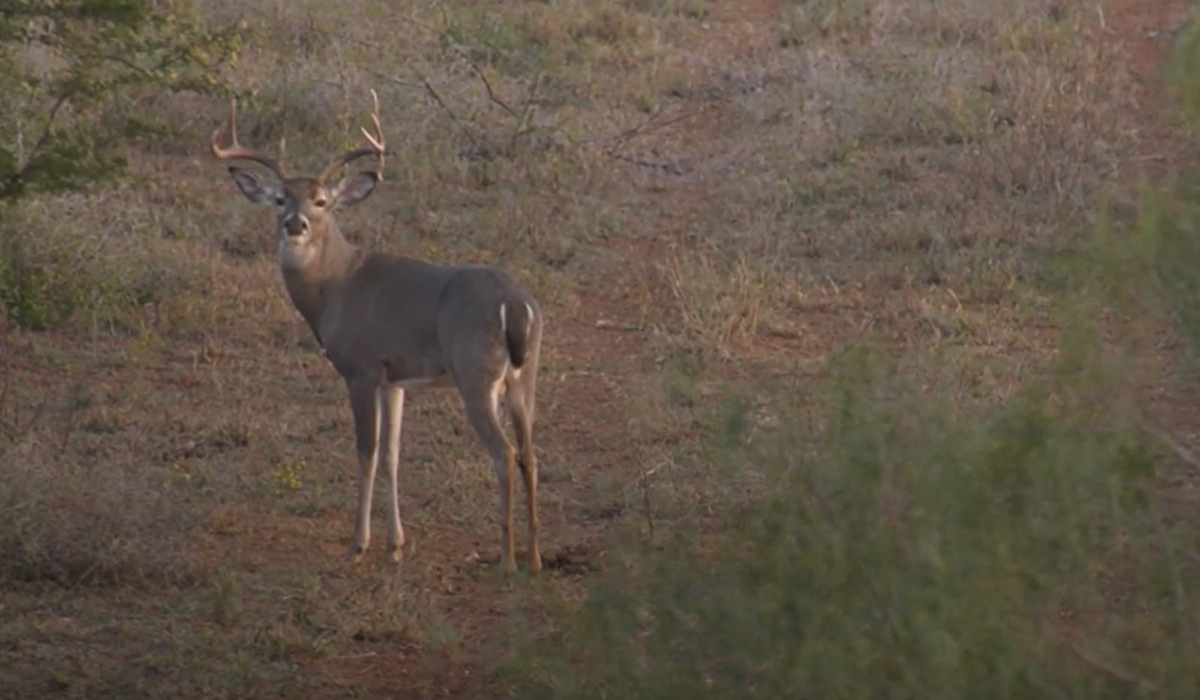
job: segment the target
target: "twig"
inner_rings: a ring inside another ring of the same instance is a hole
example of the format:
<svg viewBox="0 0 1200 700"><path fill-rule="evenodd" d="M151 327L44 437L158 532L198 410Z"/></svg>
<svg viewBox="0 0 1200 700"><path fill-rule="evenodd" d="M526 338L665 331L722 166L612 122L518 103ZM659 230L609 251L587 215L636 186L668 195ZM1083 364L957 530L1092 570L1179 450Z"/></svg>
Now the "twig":
<svg viewBox="0 0 1200 700"><path fill-rule="evenodd" d="M539 74L534 80L519 112L499 96L487 76L467 50L441 29L417 18L415 15L404 17L405 21L437 37L452 51L460 57L482 82L489 100L514 118L517 124L510 140L510 149L519 139L533 130L528 128L544 76ZM604 154L619 160L643 167L656 168L677 176L684 174L677 164L669 163L653 163L622 156L613 152L612 147L652 128L662 128L694 116L694 111L684 110L668 119L663 119L664 112L659 112L631 128L610 137L584 140L578 143L593 143L601 145ZM420 84L462 129L463 123L448 106L426 78L422 77ZM373 70L368 69L372 74L400 85L416 86L391 76L385 76ZM443 0L435 0L426 10L440 9L445 15L445 8L441 6ZM464 129L474 148L478 148L477 141L470 131ZM369 42L350 38L360 44L371 46Z"/></svg>
<svg viewBox="0 0 1200 700"><path fill-rule="evenodd" d="M684 109L681 113L660 122L656 123L666 112L659 112L629 129L618 134L602 139L598 139L594 142L609 145L627 141L633 137L651 129L652 124L654 129L660 129L687 119L694 116L694 112Z"/></svg>
<svg viewBox="0 0 1200 700"><path fill-rule="evenodd" d="M496 95L489 80L480 68L456 45L451 45L464 59L475 74L480 78L484 85L489 100L496 104L507 112L520 123L521 117L514 109Z"/></svg>
<svg viewBox="0 0 1200 700"><path fill-rule="evenodd" d="M596 320L595 328L601 330L626 331L643 331L642 325L629 324L621 323L604 319Z"/></svg>
<svg viewBox="0 0 1200 700"><path fill-rule="evenodd" d="M10 330L7 318L0 316L2 347L4 358L4 375L2 387L0 387L0 431L6 434L11 438L15 438L17 434L16 429L16 419L15 415L11 426L5 421L4 416L7 406L9 392L12 373L12 364L9 334Z"/></svg>
<svg viewBox="0 0 1200 700"><path fill-rule="evenodd" d="M69 443L70 438L74 431L75 427L75 418L78 411L80 402L78 396L70 398L66 423L59 449L59 458L63 456Z"/></svg>
<svg viewBox="0 0 1200 700"><path fill-rule="evenodd" d="M534 122L533 115L536 109L536 98L542 82L543 76L539 73L534 79L529 91L516 127L510 141L510 149L514 149L517 141L520 137L534 130L527 127Z"/></svg>
<svg viewBox="0 0 1200 700"><path fill-rule="evenodd" d="M538 73L534 78L533 83L530 89L522 109L521 121L526 124L531 120L531 116L537 105L536 98L545 77L543 73Z"/></svg>
<svg viewBox="0 0 1200 700"><path fill-rule="evenodd" d="M668 162L655 162L647 161L622 155L613 151L605 151L604 153L613 159L642 167L656 169L672 175L679 176L684 175L683 171L677 164Z"/></svg>
<svg viewBox="0 0 1200 700"><path fill-rule="evenodd" d="M102 60L110 61L124 66L142 75L148 75L151 71L121 56L114 54L104 54L99 56Z"/></svg>
<svg viewBox="0 0 1200 700"><path fill-rule="evenodd" d="M1144 679L1139 678L1127 670L1116 666L1099 658L1091 652L1083 648L1070 639L1060 636L1060 640L1075 657L1090 667L1125 683L1135 686L1142 692L1153 692L1157 689L1154 684Z"/></svg>
<svg viewBox="0 0 1200 700"><path fill-rule="evenodd" d="M1195 470L1200 471L1200 460L1188 449L1176 441L1169 435L1165 432L1149 426L1143 426L1144 431L1161 441L1179 457L1183 461Z"/></svg>
<svg viewBox="0 0 1200 700"><path fill-rule="evenodd" d="M478 141L466 124L448 105L426 76L420 74L418 82L409 81L368 68L367 72L378 78L403 87L420 89L427 93L461 130L471 143L473 149L478 149ZM371 46L365 42L359 42L366 45Z"/></svg>
<svg viewBox="0 0 1200 700"><path fill-rule="evenodd" d="M33 415L27 423L24 429L18 429L17 434L20 435L24 435L29 433L40 418L46 406L47 401L42 401L36 405Z"/></svg>
<svg viewBox="0 0 1200 700"><path fill-rule="evenodd" d="M435 101L448 115L463 132L471 142L473 149L478 149L478 141L464 123L445 102L431 84L428 79L422 77L421 82L427 92Z"/></svg>
<svg viewBox="0 0 1200 700"><path fill-rule="evenodd" d="M535 77L520 113L515 110L497 95L485 73L469 55L455 43L450 43L451 48L463 59L482 82L489 100L501 108L517 121L509 141L510 149L515 148L518 139L530 132L525 126L530 122L529 116L532 112L538 90L542 81L542 74Z"/></svg>
<svg viewBox="0 0 1200 700"><path fill-rule="evenodd" d="M649 479L657 470L658 466L647 470L644 469L639 479L639 485L642 492L644 515L647 524L649 541L653 543L655 536L655 531L650 494Z"/></svg>

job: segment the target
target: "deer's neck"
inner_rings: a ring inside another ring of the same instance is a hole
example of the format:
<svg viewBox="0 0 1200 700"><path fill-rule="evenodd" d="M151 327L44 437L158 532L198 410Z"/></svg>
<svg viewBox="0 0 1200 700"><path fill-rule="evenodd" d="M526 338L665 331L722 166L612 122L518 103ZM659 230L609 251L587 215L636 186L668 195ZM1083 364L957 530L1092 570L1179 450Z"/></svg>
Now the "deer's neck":
<svg viewBox="0 0 1200 700"><path fill-rule="evenodd" d="M326 236L313 256L301 267L283 267L283 275L288 292L295 306L311 327L319 342L325 343L320 332L321 323L326 311L338 296L344 284L361 262L363 251L347 241L338 231L334 230Z"/></svg>

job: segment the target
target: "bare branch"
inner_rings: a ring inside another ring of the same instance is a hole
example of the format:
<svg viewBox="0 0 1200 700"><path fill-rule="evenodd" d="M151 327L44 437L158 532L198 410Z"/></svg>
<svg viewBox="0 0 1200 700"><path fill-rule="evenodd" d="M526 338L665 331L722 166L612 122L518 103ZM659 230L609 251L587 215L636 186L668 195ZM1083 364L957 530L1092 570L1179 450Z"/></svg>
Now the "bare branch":
<svg viewBox="0 0 1200 700"><path fill-rule="evenodd" d="M1167 447L1194 470L1200 471L1200 459L1193 453L1164 431L1148 426L1143 426L1144 431L1161 441Z"/></svg>
<svg viewBox="0 0 1200 700"><path fill-rule="evenodd" d="M496 95L489 80L483 72L459 47L455 46L456 51L462 55L474 73L480 78L484 85L489 100L500 107L520 122L521 116L510 106Z"/></svg>

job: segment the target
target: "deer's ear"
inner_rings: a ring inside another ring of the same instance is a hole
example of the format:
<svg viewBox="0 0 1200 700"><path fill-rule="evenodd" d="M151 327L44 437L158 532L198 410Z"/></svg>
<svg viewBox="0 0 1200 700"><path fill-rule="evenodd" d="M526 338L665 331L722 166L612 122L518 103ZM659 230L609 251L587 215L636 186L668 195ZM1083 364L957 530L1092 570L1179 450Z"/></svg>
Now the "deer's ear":
<svg viewBox="0 0 1200 700"><path fill-rule="evenodd" d="M370 171L363 171L348 175L341 180L331 193L331 197L333 201L333 209L346 208L354 206L368 197L374 189L380 178L378 173Z"/></svg>
<svg viewBox="0 0 1200 700"><path fill-rule="evenodd" d="M242 193L252 202L256 204L274 206L282 193L278 184L270 182L264 182L255 172L230 165L229 172Z"/></svg>

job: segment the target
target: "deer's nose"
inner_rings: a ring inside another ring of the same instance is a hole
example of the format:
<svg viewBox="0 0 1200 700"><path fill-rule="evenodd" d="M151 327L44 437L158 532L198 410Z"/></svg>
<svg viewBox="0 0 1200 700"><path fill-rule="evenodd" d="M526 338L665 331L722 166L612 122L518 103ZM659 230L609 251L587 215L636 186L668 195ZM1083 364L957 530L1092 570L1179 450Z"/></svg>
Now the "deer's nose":
<svg viewBox="0 0 1200 700"><path fill-rule="evenodd" d="M297 237L306 233L309 229L309 223L306 217L300 214L293 214L284 219L283 225L284 229L288 236Z"/></svg>

